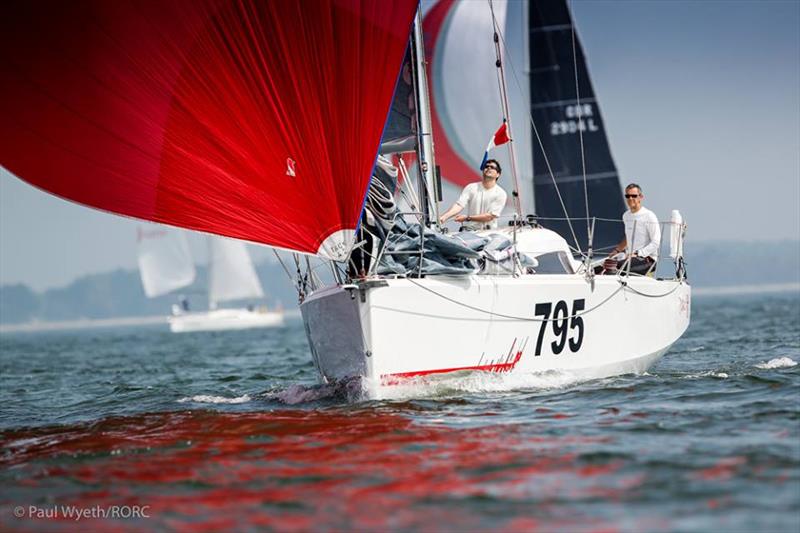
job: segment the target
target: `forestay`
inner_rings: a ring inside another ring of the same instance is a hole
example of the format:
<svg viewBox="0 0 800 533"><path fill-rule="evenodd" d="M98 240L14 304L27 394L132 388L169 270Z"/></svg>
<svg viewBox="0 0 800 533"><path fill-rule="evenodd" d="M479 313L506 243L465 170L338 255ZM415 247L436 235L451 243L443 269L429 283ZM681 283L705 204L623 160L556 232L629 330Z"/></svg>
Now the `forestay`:
<svg viewBox="0 0 800 533"><path fill-rule="evenodd" d="M416 0L293 0L275 1L175 0L170 2L89 0L81 2L3 2L0 11L0 160L6 169L41 189L76 202L115 213L339 259L344 258L351 246L417 6Z"/></svg>

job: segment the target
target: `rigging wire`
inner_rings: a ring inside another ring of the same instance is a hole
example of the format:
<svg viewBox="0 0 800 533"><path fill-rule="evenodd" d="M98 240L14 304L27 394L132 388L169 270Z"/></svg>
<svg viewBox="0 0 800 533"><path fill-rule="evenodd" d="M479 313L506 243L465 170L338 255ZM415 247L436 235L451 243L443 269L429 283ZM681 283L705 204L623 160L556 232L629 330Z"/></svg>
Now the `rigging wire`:
<svg viewBox="0 0 800 533"><path fill-rule="evenodd" d="M501 97L501 105L509 139L509 150L510 154L512 175L514 183L513 199L515 211L521 220L522 214L519 183L511 121L507 90L504 69L498 35L499 27L493 6L493 1L489 0L489 5L492 17L493 27L494 31L493 38L495 48L498 83Z"/></svg>
<svg viewBox="0 0 800 533"><path fill-rule="evenodd" d="M276 249L272 248L272 250L279 262L287 276L290 281L290 282L294 283L295 281L282 259L278 253Z"/></svg>
<svg viewBox="0 0 800 533"><path fill-rule="evenodd" d="M292 256L294 260L296 268L297 274L297 278L296 282L298 294L298 296L301 301L305 298L307 290L307 285L308 273L304 276L302 272L300 261L300 255L297 253L293 253Z"/></svg>
<svg viewBox="0 0 800 533"><path fill-rule="evenodd" d="M400 175L402 178L402 184L400 187L401 194L405 197L410 206L412 211L420 211L421 209L419 199L415 189L411 185L411 179L404 160L401 155L398 158L398 167Z"/></svg>
<svg viewBox="0 0 800 533"><path fill-rule="evenodd" d="M528 118L543 156L549 175L552 181L561 206L565 214L567 223L576 245L576 249L581 256L586 256L580 248L580 243L575 232L564 201L554 175L548 156L544 149L543 143L537 127L533 118L532 113L528 113ZM510 66L511 74L521 95L525 94L516 72L513 61L511 61ZM506 57L513 57L509 49L501 31L498 34L503 46Z"/></svg>
<svg viewBox="0 0 800 533"><path fill-rule="evenodd" d="M586 125L583 119L583 110L581 104L579 82L578 77L575 24L571 19L570 27L571 31L572 49L576 97L576 106L578 118L578 130L580 142L581 159L585 202L587 230L587 243L590 242L591 230L590 232L588 187L587 182L586 169L585 152L582 125ZM571 16L570 0L567 0L567 6Z"/></svg>

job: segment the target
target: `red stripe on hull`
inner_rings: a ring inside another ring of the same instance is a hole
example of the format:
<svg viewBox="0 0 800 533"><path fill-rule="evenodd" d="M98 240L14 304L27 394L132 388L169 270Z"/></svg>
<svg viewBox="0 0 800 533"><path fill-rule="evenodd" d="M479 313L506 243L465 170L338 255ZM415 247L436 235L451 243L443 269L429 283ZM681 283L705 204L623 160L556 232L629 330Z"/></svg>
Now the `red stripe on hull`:
<svg viewBox="0 0 800 533"><path fill-rule="evenodd" d="M513 360L502 363L494 363L485 365L481 365L429 370L406 372L382 375L381 380L383 385L394 385L399 384L402 380L431 375L463 371L483 371L497 373L506 373L512 371L520 360L524 350L517 351Z"/></svg>

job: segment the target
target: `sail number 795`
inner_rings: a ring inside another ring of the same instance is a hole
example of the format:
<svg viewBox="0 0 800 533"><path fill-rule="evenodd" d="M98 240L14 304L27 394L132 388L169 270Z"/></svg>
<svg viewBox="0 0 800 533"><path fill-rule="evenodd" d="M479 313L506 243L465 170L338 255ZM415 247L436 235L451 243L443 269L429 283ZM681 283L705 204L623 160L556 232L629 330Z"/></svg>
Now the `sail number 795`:
<svg viewBox="0 0 800 533"><path fill-rule="evenodd" d="M570 313L567 302L563 301L556 301L555 306L551 302L535 304L535 315L542 318L541 324L537 340L535 354L537 356L541 355L542 345L548 325L552 324L552 332L555 338L550 345L553 354L560 354L568 344L571 353L577 352L581 347L584 336L584 322L582 316L575 316L585 309L585 299L577 299L572 302L572 308Z"/></svg>

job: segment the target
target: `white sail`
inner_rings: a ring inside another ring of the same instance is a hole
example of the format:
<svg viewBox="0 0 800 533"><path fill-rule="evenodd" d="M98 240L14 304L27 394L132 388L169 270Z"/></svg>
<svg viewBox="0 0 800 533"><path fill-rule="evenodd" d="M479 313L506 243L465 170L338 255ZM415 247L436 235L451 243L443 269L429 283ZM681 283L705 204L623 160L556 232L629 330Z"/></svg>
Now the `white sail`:
<svg viewBox="0 0 800 533"><path fill-rule="evenodd" d="M190 285L195 280L195 270L187 240L184 233L166 227L154 226L138 226L137 231L138 253L138 261L141 278L145 293L148 297L153 298Z"/></svg>
<svg viewBox="0 0 800 533"><path fill-rule="evenodd" d="M434 94L433 109L441 125L441 131L436 131L436 153L443 156L440 162L445 183L452 182L444 202L449 205L454 201L466 183L454 184L465 177L459 169L451 165L454 159L459 159L472 171L471 182L480 180L479 166L489 137L502 122L503 116L498 84L495 52L492 39L493 29L491 10L488 2L461 2L453 4L433 46L432 77L430 83ZM494 11L505 45L504 56L510 88L509 99L513 141L518 148L517 152L520 192L525 214L533 212L533 166L531 150L523 148L531 146L530 113L530 95L527 63L528 15L526 2L500 0L493 3ZM509 155L506 149L498 149L489 154L500 161L504 170L502 186L511 187L511 168Z"/></svg>
<svg viewBox="0 0 800 533"><path fill-rule="evenodd" d="M215 309L217 302L250 298L259 298L264 296L263 290L250 257L243 242L229 239L212 238L209 244L210 250L209 271L209 308Z"/></svg>

